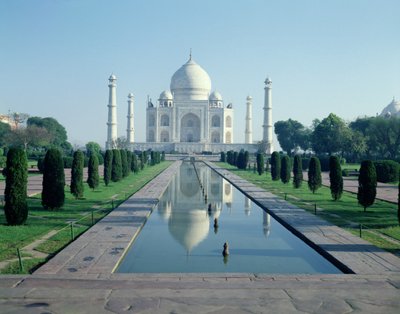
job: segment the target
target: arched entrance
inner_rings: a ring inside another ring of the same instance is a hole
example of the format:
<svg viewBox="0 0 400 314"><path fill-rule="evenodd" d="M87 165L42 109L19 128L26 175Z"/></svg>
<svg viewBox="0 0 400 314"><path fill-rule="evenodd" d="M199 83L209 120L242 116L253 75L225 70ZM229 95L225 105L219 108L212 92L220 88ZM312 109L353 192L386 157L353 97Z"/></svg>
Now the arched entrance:
<svg viewBox="0 0 400 314"><path fill-rule="evenodd" d="M199 117L192 113L187 113L189 114L184 115L181 120L180 139L181 142L199 142L200 140L200 136L201 132L200 127L200 121Z"/></svg>

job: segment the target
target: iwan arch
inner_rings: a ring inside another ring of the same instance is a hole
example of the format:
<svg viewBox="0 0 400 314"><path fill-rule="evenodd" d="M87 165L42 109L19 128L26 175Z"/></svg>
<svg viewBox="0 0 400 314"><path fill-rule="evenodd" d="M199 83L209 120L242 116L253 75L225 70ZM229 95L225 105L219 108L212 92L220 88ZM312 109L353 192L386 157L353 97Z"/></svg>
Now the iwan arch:
<svg viewBox="0 0 400 314"><path fill-rule="evenodd" d="M190 57L189 60L177 70L171 78L170 89L162 92L155 104L148 99L146 114L146 142L140 143L134 141L133 104L133 94L128 94L128 114L127 139L130 150L145 150L149 149L168 152L195 153L206 151L217 153L223 151L244 149L250 152L263 151L269 154L272 152L272 115L271 82L268 78L265 82L265 93L263 135L263 139L260 144L254 144L252 140L252 97L247 97L247 105L245 139L245 143L234 143L234 110L232 104L225 105L220 93L211 89L211 79L205 70ZM109 80L110 95L109 104L108 138L106 144L106 148L113 148L117 139L116 102L116 78L113 74Z"/></svg>

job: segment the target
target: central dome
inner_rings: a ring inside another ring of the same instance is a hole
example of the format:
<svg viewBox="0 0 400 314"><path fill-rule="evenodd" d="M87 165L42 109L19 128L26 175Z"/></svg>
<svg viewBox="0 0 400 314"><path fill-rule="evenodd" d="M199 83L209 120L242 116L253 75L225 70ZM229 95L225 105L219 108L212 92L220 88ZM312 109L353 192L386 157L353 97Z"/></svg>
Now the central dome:
<svg viewBox="0 0 400 314"><path fill-rule="evenodd" d="M188 62L186 63L175 72L171 79L170 89L173 94L175 100L208 100L208 97L211 90L211 81L209 76L205 70L199 65L190 58Z"/></svg>

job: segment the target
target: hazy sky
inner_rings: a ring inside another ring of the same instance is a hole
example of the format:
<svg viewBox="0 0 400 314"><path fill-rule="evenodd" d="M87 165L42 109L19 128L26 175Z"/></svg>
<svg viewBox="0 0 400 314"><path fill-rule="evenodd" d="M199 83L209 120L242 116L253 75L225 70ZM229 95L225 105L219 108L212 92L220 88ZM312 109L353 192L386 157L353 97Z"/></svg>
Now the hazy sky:
<svg viewBox="0 0 400 314"><path fill-rule="evenodd" d="M212 87L221 93L226 104L232 102L235 110L234 125L234 142L244 142L245 99L247 95L253 96L253 140L261 139L265 77L270 76L273 82L273 121L293 118L308 126L314 118L322 119L332 112L349 121L361 115L375 115L395 97L400 99L400 1L377 0L295 1L239 0L231 1L203 0L199 1L177 0L162 1L40 0L0 0L0 113L23 112L35 116L56 118L67 130L71 144L84 144L90 140L104 145L107 132L108 77L113 72L117 77L118 135L126 135L127 95L131 92L135 95L135 141L145 141L145 112L147 94L155 101L162 91L169 88L170 80L175 71L188 60L190 47L193 52L193 59L207 71L212 81Z"/></svg>

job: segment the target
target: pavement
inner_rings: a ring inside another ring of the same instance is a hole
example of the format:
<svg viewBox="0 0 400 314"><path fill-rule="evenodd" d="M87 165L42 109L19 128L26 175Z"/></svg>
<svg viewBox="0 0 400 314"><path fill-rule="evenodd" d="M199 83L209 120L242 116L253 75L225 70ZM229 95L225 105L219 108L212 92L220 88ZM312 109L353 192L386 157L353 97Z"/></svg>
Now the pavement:
<svg viewBox="0 0 400 314"><path fill-rule="evenodd" d="M0 276L0 313L207 313L398 313L400 306L400 259L337 227L280 199L272 194L211 163L206 162L224 177L296 234L348 273L331 275L227 274L214 273L198 274L125 274L113 273L125 251L144 224L148 215L165 189L169 181L180 165L177 161L124 203L30 276Z"/></svg>

